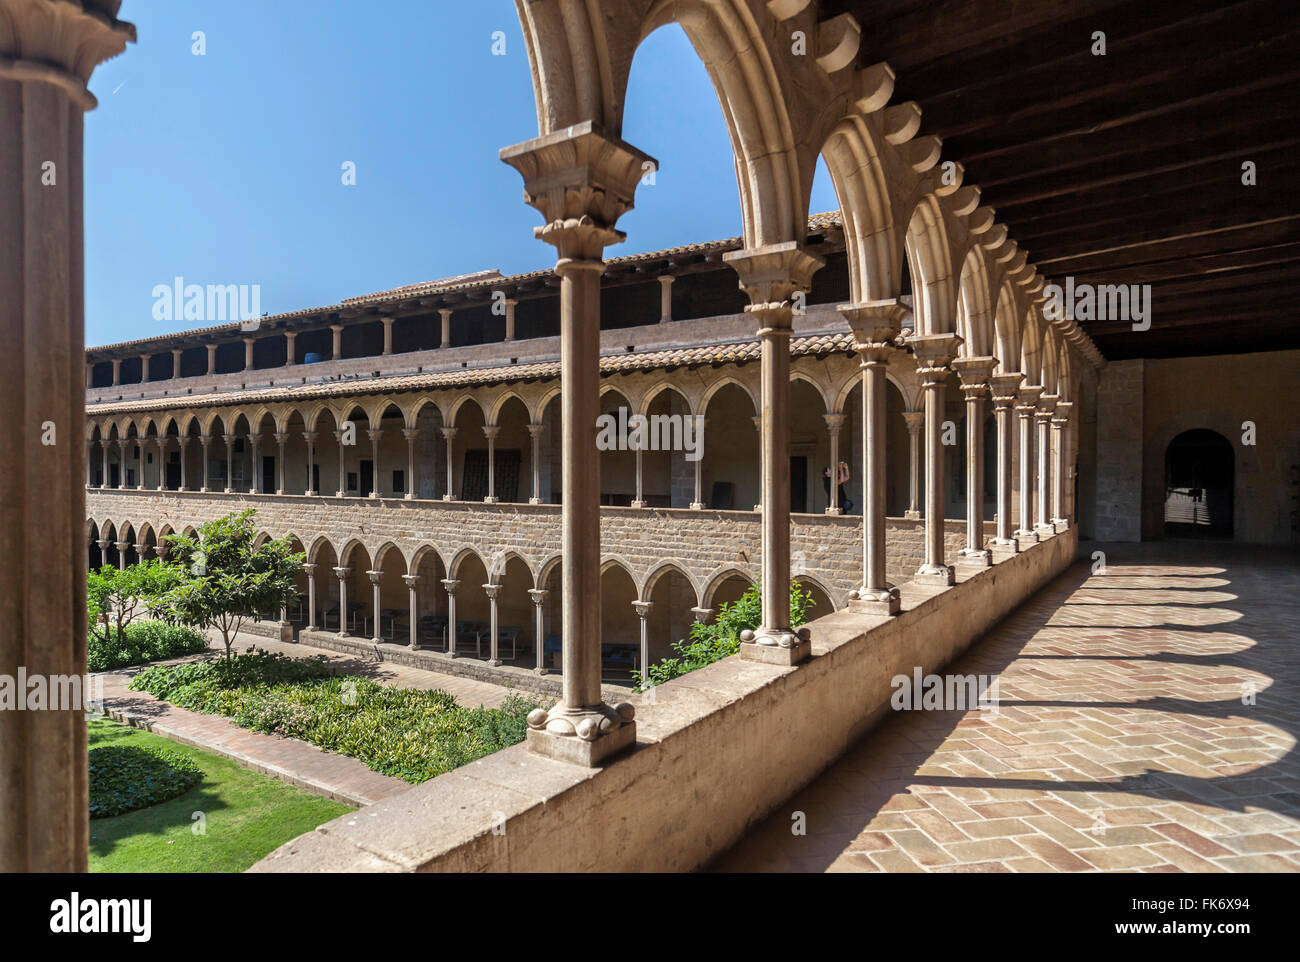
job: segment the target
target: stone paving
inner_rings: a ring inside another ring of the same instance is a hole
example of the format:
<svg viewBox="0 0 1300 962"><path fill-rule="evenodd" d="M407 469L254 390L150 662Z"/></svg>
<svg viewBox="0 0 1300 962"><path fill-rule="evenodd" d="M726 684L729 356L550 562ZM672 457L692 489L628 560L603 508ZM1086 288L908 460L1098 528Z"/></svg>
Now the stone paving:
<svg viewBox="0 0 1300 962"><path fill-rule="evenodd" d="M1091 563L1079 563L1025 604L946 671L998 676L998 710L900 712L877 729L711 866L719 871L1007 872L1096 871L1189 872L1300 872L1300 759L1295 750L1300 714L1300 568L1295 553L1221 543L1167 542L1084 546L1084 554L1104 549L1107 566L1094 574ZM795 834L796 812L806 818L806 834Z"/></svg>
<svg viewBox="0 0 1300 962"><path fill-rule="evenodd" d="M411 788L407 782L371 771L364 763L347 756L327 752L299 740L248 731L225 717L186 710L166 703L145 692L130 691L127 687L136 670L103 673L103 712L119 720L231 758L245 766L338 801L358 805L368 805ZM482 682L353 657L240 633L235 641L236 652L253 646L298 657L325 655L345 673L368 677L381 684L399 688L441 689L453 695L461 705L498 707L508 695L508 690ZM214 651L225 651L218 637L209 639ZM193 656L172 661L189 661L202 656Z"/></svg>

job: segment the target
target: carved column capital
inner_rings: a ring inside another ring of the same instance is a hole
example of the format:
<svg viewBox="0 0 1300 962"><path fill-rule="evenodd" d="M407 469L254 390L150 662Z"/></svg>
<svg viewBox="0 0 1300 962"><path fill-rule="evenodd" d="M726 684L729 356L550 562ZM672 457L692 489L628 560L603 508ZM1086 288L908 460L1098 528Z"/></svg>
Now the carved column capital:
<svg viewBox="0 0 1300 962"><path fill-rule="evenodd" d="M451 595L455 594L460 584L460 579L442 579L441 582L447 594Z"/></svg>
<svg viewBox="0 0 1300 962"><path fill-rule="evenodd" d="M648 618L654 605L654 602L642 601L633 601L631 604L639 618L643 621Z"/></svg>
<svg viewBox="0 0 1300 962"><path fill-rule="evenodd" d="M995 407L1000 410L1010 408L1015 402L1017 395L1017 391L1024 377L1022 372L1012 372L1003 374L992 375L988 381Z"/></svg>
<svg viewBox="0 0 1300 962"><path fill-rule="evenodd" d="M529 589L528 593L534 605L541 607L547 598L549 593L546 589Z"/></svg>

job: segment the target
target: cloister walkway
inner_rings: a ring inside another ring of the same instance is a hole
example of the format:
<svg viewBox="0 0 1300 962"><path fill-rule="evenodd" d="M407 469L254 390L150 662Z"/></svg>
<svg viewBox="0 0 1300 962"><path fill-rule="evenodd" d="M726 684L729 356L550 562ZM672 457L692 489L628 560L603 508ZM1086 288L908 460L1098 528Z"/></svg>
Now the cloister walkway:
<svg viewBox="0 0 1300 962"><path fill-rule="evenodd" d="M719 871L1273 871L1300 872L1300 688L1300 566L1294 553L1222 543L1174 542L1087 546L1106 555L1104 570L1082 561L1040 592L946 671L999 676L996 710L900 712L868 736L711 866ZM792 832L800 811L806 819L806 835Z"/></svg>

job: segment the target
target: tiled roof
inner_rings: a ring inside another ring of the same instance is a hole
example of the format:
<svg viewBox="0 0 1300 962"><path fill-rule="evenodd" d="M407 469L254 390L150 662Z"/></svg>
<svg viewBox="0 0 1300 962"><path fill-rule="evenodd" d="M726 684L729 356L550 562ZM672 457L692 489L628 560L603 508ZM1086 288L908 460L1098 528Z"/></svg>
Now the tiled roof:
<svg viewBox="0 0 1300 962"><path fill-rule="evenodd" d="M420 390L448 389L488 384L558 378L561 370L558 360L524 364L440 372L351 379L280 388L275 387L194 395L171 396L87 405L89 416L220 406L234 406L251 403L291 403L345 396L397 393ZM607 355L599 360L602 375L622 372L707 364L740 363L760 360L760 343L757 339L733 343ZM794 336L791 341L792 356L817 356L853 350L853 335L848 331Z"/></svg>
<svg viewBox="0 0 1300 962"><path fill-rule="evenodd" d="M262 317L263 324L270 325L342 310L351 310L419 297L525 283L552 277L554 270L547 269L502 277L496 270L460 275L440 280L414 284L346 299L338 304L321 306ZM663 250L606 259L606 265L616 267L720 250L739 249L743 238L732 238L689 244ZM87 353L115 352L179 339L240 333L240 325L237 321L208 327L168 333L164 335L86 348ZM843 224L839 210L810 216L807 229L810 234L821 232Z"/></svg>

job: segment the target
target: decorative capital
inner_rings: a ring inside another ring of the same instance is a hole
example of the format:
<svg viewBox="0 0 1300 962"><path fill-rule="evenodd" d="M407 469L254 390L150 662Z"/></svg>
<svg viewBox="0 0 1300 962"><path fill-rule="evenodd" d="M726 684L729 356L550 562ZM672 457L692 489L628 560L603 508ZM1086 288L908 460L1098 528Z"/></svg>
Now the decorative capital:
<svg viewBox="0 0 1300 962"><path fill-rule="evenodd" d="M459 428L454 427L443 427L440 429L444 438L449 441L455 439Z"/></svg>
<svg viewBox="0 0 1300 962"><path fill-rule="evenodd" d="M991 376L989 383L995 405L1000 408L1005 408L1013 404L1016 398L1016 393L1024 377L1022 372L1011 372Z"/></svg>
<svg viewBox="0 0 1300 962"><path fill-rule="evenodd" d="M631 604L638 617L643 620L648 618L653 607L653 602L643 601L633 601Z"/></svg>
<svg viewBox="0 0 1300 962"><path fill-rule="evenodd" d="M367 432L368 439L372 442L377 442L382 439L383 429L368 429Z"/></svg>
<svg viewBox="0 0 1300 962"><path fill-rule="evenodd" d="M833 431L842 427L846 419L846 415L842 413L823 414L824 420L828 428Z"/></svg>
<svg viewBox="0 0 1300 962"><path fill-rule="evenodd" d="M527 425L530 438L536 439L541 435L544 429L544 424L540 423L531 423Z"/></svg>
<svg viewBox="0 0 1300 962"><path fill-rule="evenodd" d="M378 585L381 583L383 572L382 570L367 570L366 573L372 585Z"/></svg>
<svg viewBox="0 0 1300 962"><path fill-rule="evenodd" d="M1074 406L1074 402L1064 401L1058 401L1055 406L1053 414L1052 423L1059 426L1065 426L1070 422L1072 413Z"/></svg>
<svg viewBox="0 0 1300 962"><path fill-rule="evenodd" d="M870 352L876 355L869 359L882 360L885 349L893 346L893 342L910 310L906 305L896 298L841 305L836 308L847 320L855 336L857 350L866 356Z"/></svg>
<svg viewBox="0 0 1300 962"><path fill-rule="evenodd" d="M925 415L924 411L905 411L903 414L906 426L910 433L916 433L920 431L924 424Z"/></svg>
<svg viewBox="0 0 1300 962"><path fill-rule="evenodd" d="M489 600L494 601L498 599L501 590L503 586L500 584L489 583L482 586Z"/></svg>
<svg viewBox="0 0 1300 962"><path fill-rule="evenodd" d="M77 3L2 3L5 29L0 32L0 78L48 83L65 91L73 104L86 111L97 107L97 99L87 90L87 82L97 65L122 53L127 44L137 40L135 25L115 18L121 0L83 0Z"/></svg>
<svg viewBox="0 0 1300 962"><path fill-rule="evenodd" d="M318 565L314 563L304 563L302 566L302 570L309 575L314 575Z"/></svg>
<svg viewBox="0 0 1300 962"><path fill-rule="evenodd" d="M912 348L917 364L918 373L926 380L940 380L946 375L962 340L957 334L932 334L928 335L913 335L906 341Z"/></svg>
<svg viewBox="0 0 1300 962"><path fill-rule="evenodd" d="M454 595L460 584L460 579L442 579L441 583L446 591L450 595Z"/></svg>
<svg viewBox="0 0 1300 962"><path fill-rule="evenodd" d="M346 580L346 579L351 573L351 569L346 567L334 567L332 570L340 581Z"/></svg>
<svg viewBox="0 0 1300 962"><path fill-rule="evenodd" d="M546 223L534 230L536 237L555 246L561 261L601 261L606 247L626 239L616 227L618 219L633 206L635 190L643 175L658 166L655 160L622 140L608 136L598 124L587 121L499 151L501 160L516 169L524 179L524 201L539 211Z"/></svg>
<svg viewBox="0 0 1300 962"><path fill-rule="evenodd" d="M494 440L499 436L500 430L500 425L489 425L485 424L482 429L485 438L490 441Z"/></svg>
<svg viewBox="0 0 1300 962"><path fill-rule="evenodd" d="M414 589L420 582L420 575L405 574L401 576L403 581L408 587Z"/></svg>
<svg viewBox="0 0 1300 962"><path fill-rule="evenodd" d="M1036 415L1046 418L1050 418L1060 399L1059 395L1051 394L1043 394L1038 398Z"/></svg>
<svg viewBox="0 0 1300 962"><path fill-rule="evenodd" d="M549 592L545 589L529 589L528 593L533 603L540 607L545 601Z"/></svg>
<svg viewBox="0 0 1300 962"><path fill-rule="evenodd" d="M275 441L279 444L284 445L289 439L289 434L284 432L276 432L273 436Z"/></svg>
<svg viewBox="0 0 1300 962"><path fill-rule="evenodd" d="M764 329L790 329L793 310L793 298L796 291L809 291L812 276L824 263L823 259L806 251L800 243L792 241L729 252L723 255L723 260L735 269L740 279L740 287L751 300L745 311L759 317Z"/></svg>
<svg viewBox="0 0 1300 962"><path fill-rule="evenodd" d="M411 441L417 440L419 435L419 428L403 428L402 431L403 436L406 440Z"/></svg>
<svg viewBox="0 0 1300 962"><path fill-rule="evenodd" d="M987 386L993 369L996 364L996 359L990 356L956 358L952 363L952 367L958 374L964 389L977 389L981 394Z"/></svg>

